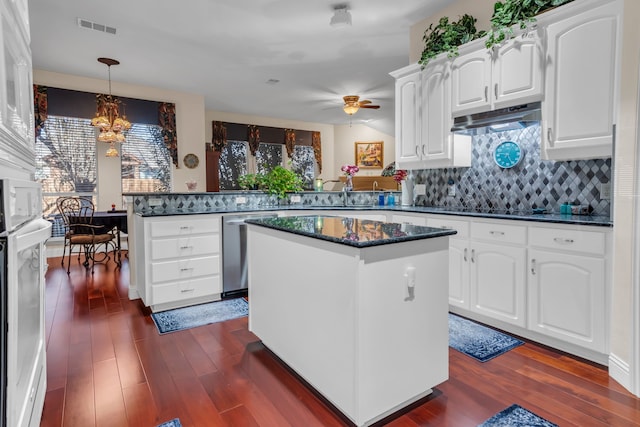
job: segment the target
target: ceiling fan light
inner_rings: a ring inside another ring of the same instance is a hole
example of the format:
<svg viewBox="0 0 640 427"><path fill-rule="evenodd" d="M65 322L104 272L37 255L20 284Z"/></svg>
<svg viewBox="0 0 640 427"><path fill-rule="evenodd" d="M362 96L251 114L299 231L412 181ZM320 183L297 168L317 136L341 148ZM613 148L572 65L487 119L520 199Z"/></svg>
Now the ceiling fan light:
<svg viewBox="0 0 640 427"><path fill-rule="evenodd" d="M344 112L349 115L352 115L356 113L359 109L358 105L349 104L345 104L343 107Z"/></svg>

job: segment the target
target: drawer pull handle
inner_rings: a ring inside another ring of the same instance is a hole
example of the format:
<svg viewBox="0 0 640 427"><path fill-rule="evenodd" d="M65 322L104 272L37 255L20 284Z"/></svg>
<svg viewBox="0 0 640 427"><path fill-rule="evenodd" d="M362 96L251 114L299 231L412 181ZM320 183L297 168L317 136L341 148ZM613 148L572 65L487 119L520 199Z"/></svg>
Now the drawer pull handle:
<svg viewBox="0 0 640 427"><path fill-rule="evenodd" d="M191 249L194 247L192 246L180 246L181 251L182 250Z"/></svg>
<svg viewBox="0 0 640 427"><path fill-rule="evenodd" d="M500 231L490 231L489 233L494 236L504 236L505 234L504 232Z"/></svg>
<svg viewBox="0 0 640 427"><path fill-rule="evenodd" d="M192 292L196 289L193 288L191 289L183 289L182 288L181 293L187 293Z"/></svg>
<svg viewBox="0 0 640 427"><path fill-rule="evenodd" d="M497 82L494 86L494 91L496 101L498 98L498 84Z"/></svg>
<svg viewBox="0 0 640 427"><path fill-rule="evenodd" d="M562 238L557 237L553 239L554 241L555 242L559 244L570 244L574 243L574 239Z"/></svg>
<svg viewBox="0 0 640 427"><path fill-rule="evenodd" d="M531 261L531 271L532 275L536 275L536 261L537 260L533 259Z"/></svg>
<svg viewBox="0 0 640 427"><path fill-rule="evenodd" d="M549 146L553 147L554 145L552 128L550 126L547 130L547 141Z"/></svg>
<svg viewBox="0 0 640 427"><path fill-rule="evenodd" d="M468 249L466 248L464 248L463 254L463 258L466 263L467 261L467 257Z"/></svg>
<svg viewBox="0 0 640 427"><path fill-rule="evenodd" d="M485 86L484 90L484 94L485 102L488 102L488 86Z"/></svg>
<svg viewBox="0 0 640 427"><path fill-rule="evenodd" d="M183 230L188 230L192 227L188 226L180 226L180 228L178 229Z"/></svg>
<svg viewBox="0 0 640 427"><path fill-rule="evenodd" d="M192 268L181 268L180 271L183 272L190 271L194 269Z"/></svg>
<svg viewBox="0 0 640 427"><path fill-rule="evenodd" d="M471 252L471 262L474 263L475 263L475 249L472 249Z"/></svg>

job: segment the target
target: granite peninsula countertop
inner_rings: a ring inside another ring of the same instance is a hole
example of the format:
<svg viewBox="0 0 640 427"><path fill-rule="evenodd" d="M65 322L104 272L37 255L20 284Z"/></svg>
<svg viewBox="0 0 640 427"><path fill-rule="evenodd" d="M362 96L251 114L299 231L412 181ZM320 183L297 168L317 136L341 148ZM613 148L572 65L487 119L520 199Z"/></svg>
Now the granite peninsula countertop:
<svg viewBox="0 0 640 427"><path fill-rule="evenodd" d="M562 215L557 213L509 212L491 212L459 209L451 207L394 206L366 206L358 205L336 206L323 206L300 204L284 205L240 207L235 206L219 207L214 206L198 207L165 207L161 209L155 209L144 212L137 212L138 215L145 217L204 214L237 214L282 211L335 211L338 216L340 211L377 211L397 213L439 214L463 217L510 220L581 225L609 227L613 226L610 216L595 215Z"/></svg>
<svg viewBox="0 0 640 427"><path fill-rule="evenodd" d="M246 219L246 223L335 243L361 248L382 245L400 243L408 241L442 237L456 234L456 231L447 229L385 222L372 220L320 215L304 215L302 216L295 216L268 218Z"/></svg>

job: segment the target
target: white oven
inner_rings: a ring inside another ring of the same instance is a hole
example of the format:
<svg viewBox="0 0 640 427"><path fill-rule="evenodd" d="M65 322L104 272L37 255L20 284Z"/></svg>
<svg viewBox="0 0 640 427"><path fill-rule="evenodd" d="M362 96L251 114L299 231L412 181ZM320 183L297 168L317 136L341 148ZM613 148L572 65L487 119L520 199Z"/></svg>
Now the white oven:
<svg viewBox="0 0 640 427"><path fill-rule="evenodd" d="M41 218L41 209L31 209L31 195L22 195L23 191L39 193L39 187L25 185L21 182L14 187L6 180L2 180L0 204L3 219L0 231L0 302L2 306L0 324L1 367L3 381L1 391L2 425L17 427L39 427L46 389L46 377L44 297L45 281L44 277L46 258L45 243L51 234L51 224ZM4 192L10 191L9 198Z"/></svg>

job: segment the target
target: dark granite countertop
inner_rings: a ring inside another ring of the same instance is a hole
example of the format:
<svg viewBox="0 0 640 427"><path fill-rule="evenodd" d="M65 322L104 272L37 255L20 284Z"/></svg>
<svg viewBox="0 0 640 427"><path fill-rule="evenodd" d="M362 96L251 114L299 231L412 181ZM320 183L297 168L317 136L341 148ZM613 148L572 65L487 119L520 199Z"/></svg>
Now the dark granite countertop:
<svg viewBox="0 0 640 427"><path fill-rule="evenodd" d="M456 234L455 230L450 230L430 227L384 222L371 220L319 215L308 215L303 216L295 216L271 218L247 219L247 223L340 244L361 248L424 239L447 236Z"/></svg>
<svg viewBox="0 0 640 427"><path fill-rule="evenodd" d="M614 226L609 216L585 215L563 215L556 213L513 212L509 213L468 210L460 210L455 208L410 206L360 206L356 205L346 206L313 206L300 204L298 205L235 207L178 208L170 208L141 213L137 213L144 217L204 214L234 214L285 211L311 211L315 210L326 211L335 211L338 215L339 211L385 211L403 213L441 214L454 216L539 222L610 227Z"/></svg>

